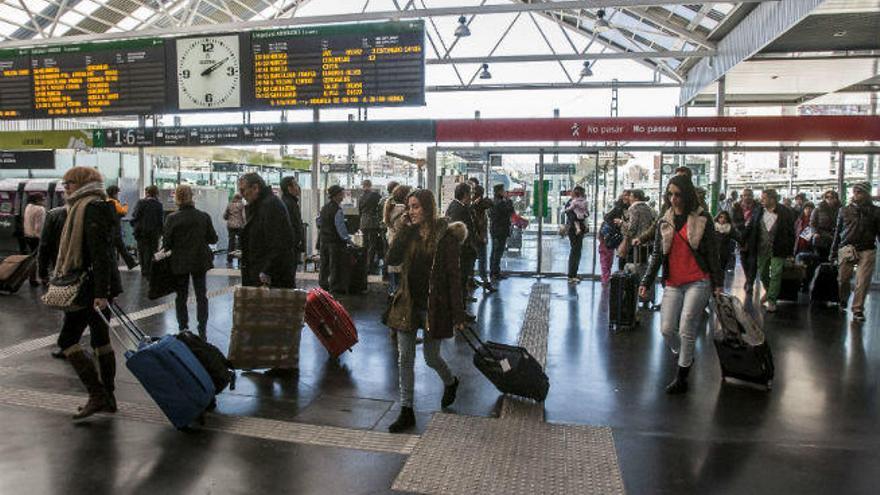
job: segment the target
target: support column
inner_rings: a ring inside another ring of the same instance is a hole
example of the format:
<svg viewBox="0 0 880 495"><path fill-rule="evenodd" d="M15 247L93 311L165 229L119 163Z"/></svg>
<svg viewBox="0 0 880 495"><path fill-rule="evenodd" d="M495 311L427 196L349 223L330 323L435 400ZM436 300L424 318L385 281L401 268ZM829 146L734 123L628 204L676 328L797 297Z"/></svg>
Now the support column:
<svg viewBox="0 0 880 495"><path fill-rule="evenodd" d="M716 160L717 162L714 171L709 202L709 207L713 216L717 214L719 198L722 183L722 170L725 156L724 152L718 152ZM723 117L726 113L726 81L725 77L721 77L717 82L716 105L716 116ZM724 143L718 142L719 147Z"/></svg>
<svg viewBox="0 0 880 495"><path fill-rule="evenodd" d="M868 182L872 184L872 188L873 190L875 164L876 158L876 154L868 154L866 168L866 178ZM870 114L874 116L878 116L878 91L874 90L870 95ZM875 60L874 65L875 73L878 73L878 61ZM876 142L872 141L868 143L871 146L875 146Z"/></svg>
<svg viewBox="0 0 880 495"><path fill-rule="evenodd" d="M433 192L435 197L439 202L439 193L437 181L437 162L436 164L437 151L436 147L432 146L427 148L426 161L426 180L427 188Z"/></svg>
<svg viewBox="0 0 880 495"><path fill-rule="evenodd" d="M543 199L545 194L544 187L544 151L542 148L539 155L539 167L538 186L536 189L537 199L536 197L537 205L538 228L537 239L537 275L540 276L542 272L542 251L543 229L544 216Z"/></svg>
<svg viewBox="0 0 880 495"><path fill-rule="evenodd" d="M320 147L316 140L312 146L311 182L313 194L314 214L317 215L321 208L323 195L322 189L319 182L319 171L320 163L319 159ZM310 219L312 234L312 239L317 239L318 232L316 222ZM320 112L319 108L313 108L313 122L317 124L320 120Z"/></svg>
<svg viewBox="0 0 880 495"><path fill-rule="evenodd" d="M143 197L145 187L152 184L151 170L148 170L146 163L144 147L139 145L137 152L138 154L138 167L137 190L139 198ZM138 127L142 128L145 127L146 121L145 116L138 116ZM121 168L120 170L120 177L121 175Z"/></svg>
<svg viewBox="0 0 880 495"><path fill-rule="evenodd" d="M837 177L837 190L840 196L841 204L846 205L847 201L846 199L845 180L845 153L842 151L838 151L837 154L838 158Z"/></svg>

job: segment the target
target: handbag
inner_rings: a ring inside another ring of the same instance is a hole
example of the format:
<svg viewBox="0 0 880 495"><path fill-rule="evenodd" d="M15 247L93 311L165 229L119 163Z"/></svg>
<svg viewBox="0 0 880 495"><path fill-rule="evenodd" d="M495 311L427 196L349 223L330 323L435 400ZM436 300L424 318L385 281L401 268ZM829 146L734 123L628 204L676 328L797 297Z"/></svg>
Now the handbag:
<svg viewBox="0 0 880 495"><path fill-rule="evenodd" d="M84 307L82 304L77 304L87 273L84 271L80 271L58 276L52 277L49 282L47 291L42 297L43 303L52 308L68 312L78 310Z"/></svg>

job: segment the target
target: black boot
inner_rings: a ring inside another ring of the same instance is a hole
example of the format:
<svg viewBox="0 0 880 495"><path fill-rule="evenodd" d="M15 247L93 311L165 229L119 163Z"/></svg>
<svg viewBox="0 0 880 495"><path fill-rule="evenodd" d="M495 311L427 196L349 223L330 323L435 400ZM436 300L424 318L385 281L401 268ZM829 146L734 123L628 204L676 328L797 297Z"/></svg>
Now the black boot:
<svg viewBox="0 0 880 495"><path fill-rule="evenodd" d="M89 399L85 406L81 407L78 413L73 416L73 419L81 419L92 415L105 409L106 407L106 391L101 383L93 362L77 344L65 351L68 360L85 386L89 394Z"/></svg>
<svg viewBox="0 0 880 495"><path fill-rule="evenodd" d="M117 405L114 392L115 388L116 362L115 355L111 346L109 344L96 350L98 356L98 360L100 376L106 396L106 406L103 410L110 413L117 413Z"/></svg>
<svg viewBox="0 0 880 495"><path fill-rule="evenodd" d="M678 366L676 378L665 388L667 394L682 394L687 392L688 388L687 378L690 370L690 366L687 367Z"/></svg>
<svg viewBox="0 0 880 495"><path fill-rule="evenodd" d="M413 408L403 406L401 410L400 414L394 423L389 426L389 433L399 433L409 429L415 426L415 418Z"/></svg>
<svg viewBox="0 0 880 495"><path fill-rule="evenodd" d="M441 408L447 408L455 401L457 390L459 383L459 379L455 376L453 383L444 387L444 393L441 402Z"/></svg>

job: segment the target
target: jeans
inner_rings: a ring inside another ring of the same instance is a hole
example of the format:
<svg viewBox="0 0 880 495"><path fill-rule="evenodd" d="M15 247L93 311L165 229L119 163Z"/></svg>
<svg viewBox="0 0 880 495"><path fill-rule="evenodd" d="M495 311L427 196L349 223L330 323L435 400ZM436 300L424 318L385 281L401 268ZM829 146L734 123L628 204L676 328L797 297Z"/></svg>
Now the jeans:
<svg viewBox="0 0 880 495"><path fill-rule="evenodd" d="M487 243L480 243L478 247L478 259L479 273L480 277L483 282L488 282L487 273Z"/></svg>
<svg viewBox="0 0 880 495"><path fill-rule="evenodd" d="M88 307L75 311L65 312L61 331L58 340L58 344L61 350L66 350L74 345L78 344L87 326L90 328L90 339L92 348L96 349L110 344L109 328L105 322L93 308L90 303ZM102 313L108 321L111 317L110 309L104 309Z"/></svg>
<svg viewBox="0 0 880 495"><path fill-rule="evenodd" d="M231 253L236 250L236 249L240 243L240 238L242 229L238 228L227 228L228 234L227 258L227 262L231 263L232 259Z"/></svg>
<svg viewBox="0 0 880 495"><path fill-rule="evenodd" d="M501 260L504 254L508 237L504 236L502 237L492 237L492 245L490 261L490 275L494 278L498 277L501 272Z"/></svg>
<svg viewBox="0 0 880 495"><path fill-rule="evenodd" d="M197 306L197 310L198 332L203 338L206 337L206 329L208 317L208 301L206 293L206 272L199 273L191 273L176 275L176 296L175 305L178 324L180 330L188 329L188 315L187 304L189 284L189 279L192 278L192 282L195 293Z"/></svg>
<svg viewBox="0 0 880 495"><path fill-rule="evenodd" d="M568 277L573 278L577 277L579 265L581 260L584 237L583 235L570 235L569 238L571 246L568 263Z"/></svg>
<svg viewBox="0 0 880 495"><path fill-rule="evenodd" d="M850 280L853 274L854 268L854 264L858 266L856 273L856 283L852 306L852 312L862 312L864 309L864 302L871 283L872 276L874 272L876 249L857 251L857 259L854 261L847 261L839 260L839 269L838 276L840 303L841 307L845 307L849 299L851 286Z"/></svg>
<svg viewBox="0 0 880 495"><path fill-rule="evenodd" d="M151 272L153 260L153 257L158 250L159 240L160 235L158 233L140 234L137 240L137 245L139 261L142 275L149 276Z"/></svg>
<svg viewBox="0 0 880 495"><path fill-rule="evenodd" d="M704 311L707 306L711 292L709 280L702 280L676 287L665 286L661 306L661 332L674 354L678 349L678 366L689 367L693 363L695 342L698 330L705 322Z"/></svg>
<svg viewBox="0 0 880 495"><path fill-rule="evenodd" d="M758 270L762 284L766 290L767 302L775 304L780 291L785 258L777 257L767 254L758 257Z"/></svg>
<svg viewBox="0 0 880 495"><path fill-rule="evenodd" d="M414 365L416 350L416 343L417 331L397 331L397 340L399 359L398 363L400 400L403 407L414 407ZM441 340L425 335L423 343L423 353L426 364L437 372L445 385L451 385L455 379L447 364L441 354Z"/></svg>

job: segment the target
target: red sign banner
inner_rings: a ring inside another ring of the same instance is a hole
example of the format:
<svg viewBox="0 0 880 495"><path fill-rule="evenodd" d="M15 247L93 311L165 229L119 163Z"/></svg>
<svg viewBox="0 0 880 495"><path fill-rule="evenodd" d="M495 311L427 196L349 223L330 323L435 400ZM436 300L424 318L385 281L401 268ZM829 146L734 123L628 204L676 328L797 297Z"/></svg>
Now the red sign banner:
<svg viewBox="0 0 880 495"><path fill-rule="evenodd" d="M787 116L783 117L700 117L592 118L502 119L458 120L436 120L436 142L511 142L554 141L565 142L642 141L664 142L669 141L763 141L767 142L782 141L802 142L807 141L832 141L849 142L880 141L880 116Z"/></svg>

